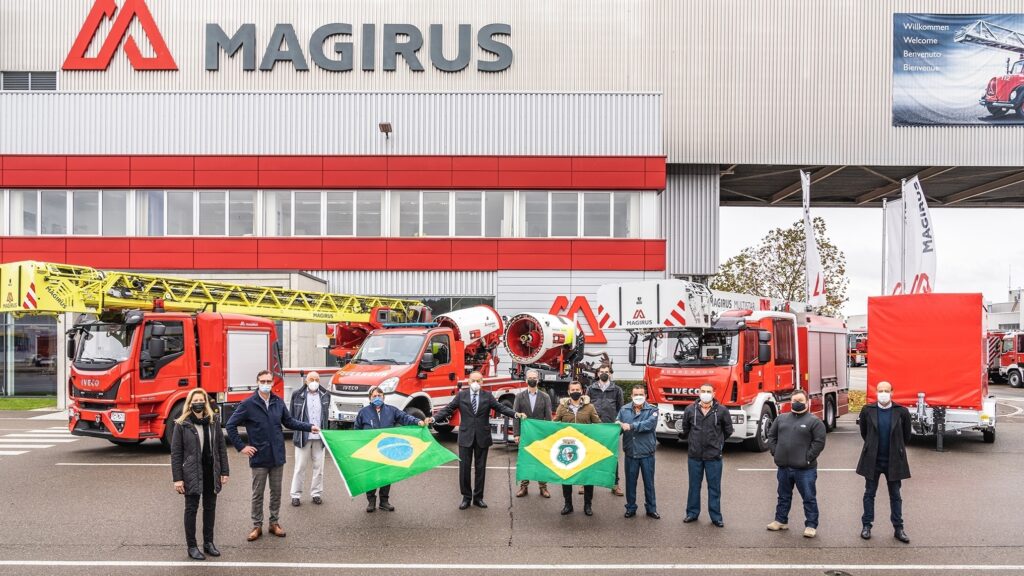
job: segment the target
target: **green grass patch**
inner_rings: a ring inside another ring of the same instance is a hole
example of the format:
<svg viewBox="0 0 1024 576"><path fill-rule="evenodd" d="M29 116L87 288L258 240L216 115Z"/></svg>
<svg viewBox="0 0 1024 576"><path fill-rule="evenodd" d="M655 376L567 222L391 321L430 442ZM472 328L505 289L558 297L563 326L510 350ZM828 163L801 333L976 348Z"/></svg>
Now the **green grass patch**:
<svg viewBox="0 0 1024 576"><path fill-rule="evenodd" d="M57 403L56 397L51 396L47 397L6 397L0 398L0 410L31 410L41 408L52 408L56 409Z"/></svg>

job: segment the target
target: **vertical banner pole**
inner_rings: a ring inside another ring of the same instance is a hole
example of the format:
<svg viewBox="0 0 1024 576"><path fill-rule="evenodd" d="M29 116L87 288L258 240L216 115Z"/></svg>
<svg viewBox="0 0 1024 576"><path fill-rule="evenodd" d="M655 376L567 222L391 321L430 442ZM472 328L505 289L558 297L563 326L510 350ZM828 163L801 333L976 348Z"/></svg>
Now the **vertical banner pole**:
<svg viewBox="0 0 1024 576"><path fill-rule="evenodd" d="M905 179L901 179L901 196L902 200L901 204L902 214L901 239L902 244L901 255L901 277L902 293L907 294L906 273L906 252L907 248L906 239L907 220L906 215L906 208Z"/></svg>
<svg viewBox="0 0 1024 576"><path fill-rule="evenodd" d="M882 241L881 290L880 294L884 296L886 293L886 277L887 257L886 234L886 222L887 198L882 198Z"/></svg>

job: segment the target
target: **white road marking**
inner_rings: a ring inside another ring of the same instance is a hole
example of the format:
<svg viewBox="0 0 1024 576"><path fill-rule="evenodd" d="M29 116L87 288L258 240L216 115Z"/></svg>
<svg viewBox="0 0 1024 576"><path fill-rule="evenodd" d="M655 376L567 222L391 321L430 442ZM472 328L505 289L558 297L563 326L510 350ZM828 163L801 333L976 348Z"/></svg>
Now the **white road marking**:
<svg viewBox="0 0 1024 576"><path fill-rule="evenodd" d="M84 463L64 462L54 463L58 466L125 466L148 467L165 467L171 465L168 463Z"/></svg>
<svg viewBox="0 0 1024 576"><path fill-rule="evenodd" d="M50 448L55 446L52 444L0 444L0 448L5 449L22 449L45 448Z"/></svg>
<svg viewBox="0 0 1024 576"><path fill-rule="evenodd" d="M775 468L737 468L737 471L752 472L775 472L779 469ZM855 472L857 469L841 468L818 468L817 471L822 472Z"/></svg>
<svg viewBox="0 0 1024 576"><path fill-rule="evenodd" d="M949 571L965 573L1011 571L1024 570L1024 565L996 565L974 564L969 565L935 564L809 564L645 564L507 564L347 563L309 562L303 563L226 561L203 564L187 561L37 560L0 560L0 566L154 568L187 567L195 569L242 568L262 568L310 570L389 570L470 571L592 571L596 572L619 571L735 571L742 570L793 571L800 570L887 571Z"/></svg>
<svg viewBox="0 0 1024 576"><path fill-rule="evenodd" d="M0 437L0 443L7 442L25 442L48 443L52 442L61 443L67 443L79 441L77 438L40 438L34 435L18 434L5 435L7 436Z"/></svg>
<svg viewBox="0 0 1024 576"><path fill-rule="evenodd" d="M70 431L63 429L37 429L35 430L28 430L28 432L50 435L52 434L61 435L71 435Z"/></svg>
<svg viewBox="0 0 1024 576"><path fill-rule="evenodd" d="M26 453L25 451L0 451L0 456L15 456L20 455Z"/></svg>

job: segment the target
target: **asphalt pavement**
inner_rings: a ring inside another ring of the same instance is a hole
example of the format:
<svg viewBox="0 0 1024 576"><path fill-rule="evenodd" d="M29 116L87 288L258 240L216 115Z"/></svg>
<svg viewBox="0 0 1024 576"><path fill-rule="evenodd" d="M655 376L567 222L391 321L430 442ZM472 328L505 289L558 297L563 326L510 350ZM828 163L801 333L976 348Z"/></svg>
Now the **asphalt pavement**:
<svg viewBox="0 0 1024 576"><path fill-rule="evenodd" d="M658 574L1024 574L1024 495L1024 391L997 384L991 392L1001 399L996 443L984 445L978 433L946 437L946 452L936 453L931 440L915 440L908 451L913 478L904 483L904 512L911 545L896 542L887 528L888 500L882 487L877 499L875 535L869 542L859 539L863 479L853 472L862 445L852 414L842 418L819 461L818 497L822 515L817 539L801 537L803 516L797 496L787 533L770 533L764 528L773 518L776 484L771 456L727 448L722 494L726 528L714 528L705 512L694 524L682 524L686 491L685 446L659 446L656 480L660 521L644 517L623 518L624 499L597 487L592 518L582 515L581 496L574 494L577 513L563 518L559 486L550 500L538 498L535 484L527 498L513 497L516 452L499 446L491 450L485 498L490 508L460 511L456 466L437 469L395 485L391 496L396 512L366 514L364 497L349 498L334 468L326 471L324 504L316 507L306 497L298 509L287 502L293 460L286 465L281 523L289 534L284 538L269 536L248 544L250 475L245 458L231 449L232 478L219 497L216 541L224 556L204 562L190 562L185 553L182 520L183 500L172 489L168 456L156 442L125 449L97 439L75 439L61 432L60 421L32 419L38 412L0 412L0 500L6 526L0 533L0 574L175 574L183 571L222 574L531 574L535 573ZM441 439L454 449L452 438Z"/></svg>

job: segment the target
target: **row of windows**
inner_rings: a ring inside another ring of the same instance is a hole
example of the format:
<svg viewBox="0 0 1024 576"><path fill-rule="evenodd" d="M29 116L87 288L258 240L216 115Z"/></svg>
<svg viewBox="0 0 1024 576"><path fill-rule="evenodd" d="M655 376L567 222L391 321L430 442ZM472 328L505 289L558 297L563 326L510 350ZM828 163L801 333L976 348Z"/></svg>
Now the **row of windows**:
<svg viewBox="0 0 1024 576"><path fill-rule="evenodd" d="M641 201L645 192L456 191L441 190L403 191L358 190L265 190L196 191L192 190L9 190L6 195L8 219L7 235L195 236L312 236L485 237L594 237L634 238L643 236Z"/></svg>

